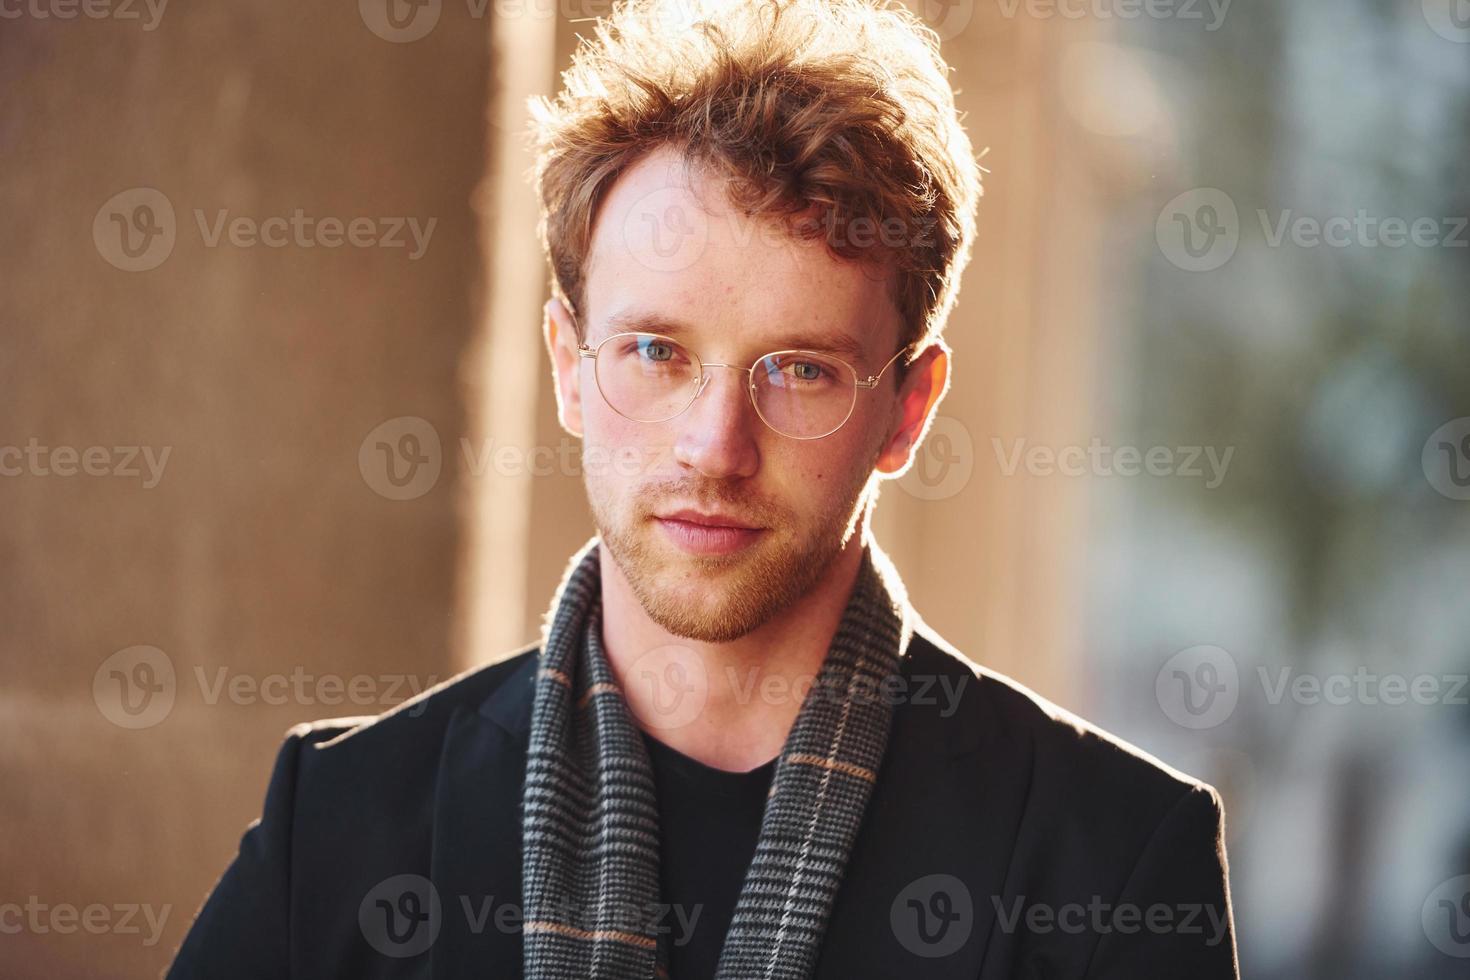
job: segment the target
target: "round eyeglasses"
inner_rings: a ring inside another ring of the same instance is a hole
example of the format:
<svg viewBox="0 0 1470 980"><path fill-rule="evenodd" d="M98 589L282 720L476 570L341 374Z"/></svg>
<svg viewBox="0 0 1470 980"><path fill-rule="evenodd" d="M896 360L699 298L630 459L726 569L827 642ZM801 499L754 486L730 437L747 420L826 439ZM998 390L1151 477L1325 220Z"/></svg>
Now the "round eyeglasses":
<svg viewBox="0 0 1470 980"><path fill-rule="evenodd" d="M852 415L859 389L874 389L891 365L908 350L907 346L895 353L877 374L861 377L847 361L822 353L800 350L775 351L759 358L747 369L735 365L702 361L691 350L671 338L651 333L630 332L611 335L593 347L580 343L577 353L594 361L595 380L605 401L617 414L634 421L653 423L670 420L685 411L704 390L710 378L705 369L720 367L748 373L748 392L758 416L769 427L786 437L802 440L820 439L839 430Z"/></svg>

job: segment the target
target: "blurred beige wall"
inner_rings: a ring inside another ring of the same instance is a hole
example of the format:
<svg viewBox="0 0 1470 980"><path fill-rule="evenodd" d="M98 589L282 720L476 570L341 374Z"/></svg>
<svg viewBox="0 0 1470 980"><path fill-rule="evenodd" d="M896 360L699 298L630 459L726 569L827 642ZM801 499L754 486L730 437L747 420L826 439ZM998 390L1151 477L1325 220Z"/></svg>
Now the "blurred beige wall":
<svg viewBox="0 0 1470 980"><path fill-rule="evenodd" d="M21 17L0 30L4 222L0 224L0 447L39 447L17 475L0 477L0 773L8 789L0 800L0 901L148 906L169 912L160 937L23 932L0 940L0 976L153 976L163 967L260 804L273 754L286 727L304 719L381 711L403 694L532 639L567 556L592 530L577 477L476 475L462 448L562 446L538 327L546 277L534 244L534 208L518 141L525 94L549 90L583 25L563 17L474 18L474 5L443 4L431 29L388 22L364 4L168 6L154 30L136 21ZM1059 49L1081 26L1012 19L966 4L935 5L972 137L989 167L975 256L947 337L955 352L955 385L922 466L884 492L876 526L927 619L970 655L1066 701L1074 689L1075 554L1082 512L1075 487L1000 475L991 438L1062 442L1086 415L1090 366L1088 284L1077 275L1093 234L1092 185L1051 82ZM400 218L435 223L421 256L406 226L405 247L325 245L329 230L271 232L264 222L300 211L310 220L370 218L375 242ZM142 475L69 475L66 448L105 447L108 473L131 463ZM251 242L251 230L288 236L281 248ZM213 237L222 210L245 225ZM151 486L144 451L167 460ZM330 685L356 682L362 705ZM171 673L174 690L144 696Z"/></svg>
<svg viewBox="0 0 1470 980"><path fill-rule="evenodd" d="M430 421L448 440L461 426L460 361L477 327L483 266L470 199L484 165L483 105L490 75L484 25L446 8L443 24L416 43L391 43L369 31L355 3L169 5L154 30L119 19L6 19L0 28L0 446L106 447L112 469L140 468L145 476L57 475L80 465L64 452L0 478L0 901L83 908L91 903L171 907L162 937L42 933L30 929L0 938L0 977L155 976L257 814L275 750L288 725L317 716L378 712L401 683L447 675L459 541L454 470L415 500L383 497L359 473L359 447L386 418L416 415ZM358 240L383 241L390 218L436 221L422 256L407 248L327 244L332 228L288 232L285 247L208 242L222 210L280 241L270 217L369 219ZM114 194L150 187L167 199L174 211L172 252L147 271L125 271L108 261L129 262L109 215L99 245L93 219ZM94 675L114 652L142 644L161 650L175 677L174 704L162 719L122 714L108 669L94 701ZM142 454L130 464L112 447L143 447L168 457L156 485L149 488ZM325 703L346 694L314 680L360 677L357 696L368 704ZM264 704L285 677L288 704ZM126 729L103 712L151 727Z"/></svg>

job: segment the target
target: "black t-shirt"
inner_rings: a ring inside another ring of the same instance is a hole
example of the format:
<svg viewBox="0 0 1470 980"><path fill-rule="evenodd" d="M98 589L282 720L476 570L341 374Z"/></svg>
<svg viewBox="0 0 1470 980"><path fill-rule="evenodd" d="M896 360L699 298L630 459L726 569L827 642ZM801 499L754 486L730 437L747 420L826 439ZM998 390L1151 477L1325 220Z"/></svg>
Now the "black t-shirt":
<svg viewBox="0 0 1470 980"><path fill-rule="evenodd" d="M645 731L644 738L652 762L658 798L661 844L661 901L671 906L662 921L668 927L670 980L706 980L713 977L747 869L753 857L776 760L748 772L731 772L712 768L673 749Z"/></svg>

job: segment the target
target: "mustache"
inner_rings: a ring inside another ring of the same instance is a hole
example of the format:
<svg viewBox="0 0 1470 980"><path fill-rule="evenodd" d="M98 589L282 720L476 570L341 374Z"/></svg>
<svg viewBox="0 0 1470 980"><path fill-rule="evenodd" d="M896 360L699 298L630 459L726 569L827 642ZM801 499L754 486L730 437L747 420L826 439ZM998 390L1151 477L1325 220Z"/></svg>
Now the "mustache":
<svg viewBox="0 0 1470 980"><path fill-rule="evenodd" d="M746 490L726 483L712 482L696 482L674 480L651 483L639 488L634 497L635 507L645 517L677 507L689 507L704 511L717 511L733 515L756 526L770 527L777 526L786 519L787 513L785 509Z"/></svg>

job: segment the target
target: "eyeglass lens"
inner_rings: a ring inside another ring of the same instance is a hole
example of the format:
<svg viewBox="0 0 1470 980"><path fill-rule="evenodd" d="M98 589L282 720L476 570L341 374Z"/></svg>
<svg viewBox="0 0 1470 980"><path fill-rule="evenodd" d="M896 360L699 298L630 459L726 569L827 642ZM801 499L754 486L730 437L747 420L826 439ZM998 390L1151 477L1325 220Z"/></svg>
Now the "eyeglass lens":
<svg viewBox="0 0 1470 980"><path fill-rule="evenodd" d="M647 422L665 421L683 412L698 394L704 370L697 357L676 341L654 334L629 334L612 337L597 348L596 373L599 389L612 408L630 419ZM779 352L762 357L753 370L751 395L759 416L776 431L797 438L815 438L837 430L850 415L856 395L856 374L845 362L813 352Z"/></svg>

